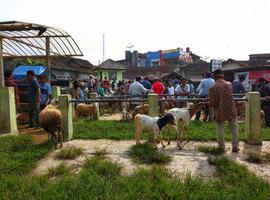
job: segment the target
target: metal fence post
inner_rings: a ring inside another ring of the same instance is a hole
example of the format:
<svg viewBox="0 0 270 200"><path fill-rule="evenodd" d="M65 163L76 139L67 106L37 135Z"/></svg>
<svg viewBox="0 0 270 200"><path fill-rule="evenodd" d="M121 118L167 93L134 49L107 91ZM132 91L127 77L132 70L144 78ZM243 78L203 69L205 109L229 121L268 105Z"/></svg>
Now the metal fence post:
<svg viewBox="0 0 270 200"><path fill-rule="evenodd" d="M59 101L59 105L62 116L62 132L64 140L64 141L68 141L73 138L73 128L72 111L72 104L68 102L71 100L71 96L69 95L61 95L58 97Z"/></svg>
<svg viewBox="0 0 270 200"><path fill-rule="evenodd" d="M99 103L94 103L94 104L96 107L96 113L94 117L94 120L99 120L100 115L99 108ZM98 94L95 92L91 92L90 95L90 99L97 99Z"/></svg>
<svg viewBox="0 0 270 200"><path fill-rule="evenodd" d="M245 104L246 125L246 142L247 144L260 145L262 144L261 135L261 114L260 109L261 111L260 100L260 93L258 92L250 92L246 94L246 97L248 101Z"/></svg>

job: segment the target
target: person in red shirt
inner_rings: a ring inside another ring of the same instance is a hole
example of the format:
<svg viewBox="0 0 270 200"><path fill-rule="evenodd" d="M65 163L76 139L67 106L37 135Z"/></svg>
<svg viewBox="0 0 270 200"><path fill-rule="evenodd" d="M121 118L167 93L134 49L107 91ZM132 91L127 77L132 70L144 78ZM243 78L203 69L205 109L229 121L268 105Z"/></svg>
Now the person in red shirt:
<svg viewBox="0 0 270 200"><path fill-rule="evenodd" d="M152 86L152 90L159 95L163 94L165 89L165 87L162 82L161 82L159 78L156 77L155 80L154 84ZM162 98L162 96L159 97Z"/></svg>
<svg viewBox="0 0 270 200"><path fill-rule="evenodd" d="M14 87L15 97L16 108L18 109L19 107L19 97L17 84L15 82L12 78L12 74L11 71L7 70L9 71L5 71L4 75L5 79L4 81L5 83L5 87Z"/></svg>
<svg viewBox="0 0 270 200"><path fill-rule="evenodd" d="M153 92L154 92L159 95L160 95L159 98L161 99L163 98L162 94L164 93L165 89L165 87L158 77L157 78L156 76L155 81L152 86L152 88ZM160 113L164 114L164 110L162 109L163 107L163 102L160 101L159 104L159 109Z"/></svg>

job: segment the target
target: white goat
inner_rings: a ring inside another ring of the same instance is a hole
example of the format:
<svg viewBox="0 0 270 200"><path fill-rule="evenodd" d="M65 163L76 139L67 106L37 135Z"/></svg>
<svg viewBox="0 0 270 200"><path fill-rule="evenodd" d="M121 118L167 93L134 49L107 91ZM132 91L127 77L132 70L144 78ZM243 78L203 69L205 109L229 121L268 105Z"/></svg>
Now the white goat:
<svg viewBox="0 0 270 200"><path fill-rule="evenodd" d="M176 132L176 139L177 145L181 150L185 143L186 143L189 141L187 136L188 126L191 120L191 117L197 112L201 110L205 107L205 103L200 103L202 102L195 104L191 104L189 108L175 108L171 109L166 113L169 113L173 115L175 119L175 124L177 125L171 125L167 126L167 134L166 132L167 138L167 142L169 146L170 143L170 127L172 127ZM182 141L179 141L179 137L180 127L183 131L183 136L180 135L180 140ZM186 138L186 142L184 143L182 147L181 148L181 143L184 138Z"/></svg>
<svg viewBox="0 0 270 200"><path fill-rule="evenodd" d="M152 133L154 137L154 141L157 146L156 142L157 140L161 143L164 148L165 146L162 141L161 135L160 131L161 133L162 128L166 126L168 124L174 124L175 119L173 115L169 113L162 117L151 117L147 115L139 114L136 115L134 119L135 135L136 144L139 144L140 142L140 136L142 132L143 131L147 131Z"/></svg>

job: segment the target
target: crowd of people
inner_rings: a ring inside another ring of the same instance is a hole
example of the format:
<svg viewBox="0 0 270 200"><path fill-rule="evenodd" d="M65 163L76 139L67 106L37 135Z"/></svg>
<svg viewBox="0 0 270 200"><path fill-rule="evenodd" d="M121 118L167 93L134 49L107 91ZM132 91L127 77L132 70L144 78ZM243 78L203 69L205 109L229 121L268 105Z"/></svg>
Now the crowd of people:
<svg viewBox="0 0 270 200"><path fill-rule="evenodd" d="M141 99L143 95L153 92L159 95L159 98L165 98L170 99L169 103L170 107L187 108L187 101L174 101L174 99L191 98L194 96L201 98L208 98L209 103L208 105L214 109L218 135L218 143L220 148L224 148L224 125L225 121L229 122L230 127L232 134L232 141L233 151L238 151L238 137L237 114L233 98L233 93L239 94L247 92L243 85L244 77L239 76L239 80L236 80L231 83L224 80L224 76L222 70L217 70L212 73L208 72L205 73L203 78L197 88L194 87L193 83L185 78L170 80L162 80L156 77L154 80L150 80L148 76L143 78L140 76L136 77L135 81L109 81L106 76L103 80L97 80L94 76L90 76L88 80L77 80L72 82L68 91L74 99L85 99L90 98L90 92L97 92L100 97L104 97L130 95L130 99ZM33 71L29 70L26 77L28 84L29 119L29 127L39 127L38 118L40 111L50 103L52 93L50 84L46 80L45 76L36 77ZM266 99L262 103L262 109L265 114L265 122L266 126L270 127L270 84L265 78L260 78L253 89L260 92L261 97ZM15 91L15 101L18 109L20 105L18 89L15 81L12 79L12 75L10 71L5 71L5 86L14 87ZM206 105L204 109L204 114L203 121L208 121L209 109ZM141 103L139 101L135 101L130 104L133 108ZM198 112L195 119L199 121L202 113Z"/></svg>
<svg viewBox="0 0 270 200"><path fill-rule="evenodd" d="M51 86L47 81L46 75L42 75L38 77L36 77L34 71L30 70L28 71L27 72L26 79L17 80L16 82L12 79L12 75L11 71L5 71L4 76L5 74L5 86L8 87L14 87L15 96L16 108L19 109L20 107L19 92L18 88L17 83L21 82L24 83L27 81L28 87L28 93L27 98L29 105L28 109L29 113L29 127L33 127L38 128L39 126L39 122L38 118L40 111L46 107L50 102L52 93Z"/></svg>
<svg viewBox="0 0 270 200"><path fill-rule="evenodd" d="M122 95L131 95L131 98L136 100L141 98L141 96L150 92L154 92L158 94L160 98L166 98L171 100L168 103L170 108L175 107L183 108L187 107L187 102L182 102L176 101L175 103L172 99L192 98L194 96L201 98L208 98L210 89L215 85L215 78L213 73L209 72L205 72L204 76L197 88L195 88L192 81L185 78L169 80L162 80L158 78L151 80L147 76L143 78L139 76L132 82L131 80L123 81L109 80L105 76L103 80L98 80L92 76L90 76L88 81L77 80L73 82L69 89L69 92L74 99L83 99L90 98L90 92L97 92L100 97L108 97ZM256 81L256 86L253 90L259 91L262 97L268 99L270 95L270 85L267 79L261 78ZM243 84L245 77L241 75L238 80L234 80L231 84L232 94L244 94L247 92ZM262 108L265 113L265 124L270 127L270 103L267 101L262 101ZM207 105L204 110L203 122L209 120L209 108ZM201 112L197 112L195 119L200 120L201 116ZM131 108L141 103L140 102L139 101L131 103Z"/></svg>

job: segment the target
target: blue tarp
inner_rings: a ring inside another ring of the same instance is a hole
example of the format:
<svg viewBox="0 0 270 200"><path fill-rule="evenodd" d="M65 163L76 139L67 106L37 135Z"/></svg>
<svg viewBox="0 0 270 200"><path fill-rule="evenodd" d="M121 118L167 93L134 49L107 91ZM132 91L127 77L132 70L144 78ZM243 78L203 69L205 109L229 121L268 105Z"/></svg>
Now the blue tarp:
<svg viewBox="0 0 270 200"><path fill-rule="evenodd" d="M46 66L19 66L13 70L12 75L13 75L13 79L22 79L26 77L26 75L27 71L32 70L33 70L36 76L45 75L46 75Z"/></svg>

